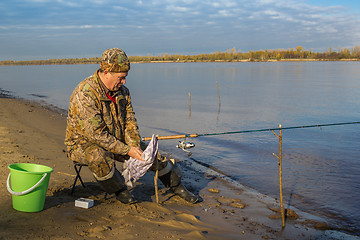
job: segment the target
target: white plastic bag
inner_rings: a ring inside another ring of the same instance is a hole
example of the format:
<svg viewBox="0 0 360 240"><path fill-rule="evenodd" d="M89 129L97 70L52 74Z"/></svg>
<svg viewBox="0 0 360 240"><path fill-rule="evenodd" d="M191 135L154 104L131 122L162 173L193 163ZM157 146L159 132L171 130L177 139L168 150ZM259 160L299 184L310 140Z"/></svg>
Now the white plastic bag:
<svg viewBox="0 0 360 240"><path fill-rule="evenodd" d="M130 157L130 159L125 161L124 165L125 169L122 173L123 176L125 180L125 184L130 187L134 186L133 185L133 182L135 182L143 176L148 170L152 165L156 157L156 156L158 149L158 141L154 134L153 136L152 134L152 138L146 149L144 151L142 155L143 161L133 158Z"/></svg>

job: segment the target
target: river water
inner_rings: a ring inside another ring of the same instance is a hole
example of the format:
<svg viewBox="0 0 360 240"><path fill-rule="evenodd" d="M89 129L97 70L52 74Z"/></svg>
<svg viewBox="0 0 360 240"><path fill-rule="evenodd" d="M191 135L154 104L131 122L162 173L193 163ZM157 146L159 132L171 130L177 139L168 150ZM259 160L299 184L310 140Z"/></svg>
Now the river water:
<svg viewBox="0 0 360 240"><path fill-rule="evenodd" d="M226 132L268 128L285 127L332 123L360 121L360 62L270 62L268 63L175 63L133 64L126 83L131 91L133 104L140 127L142 136L184 134L196 133L200 134ZM283 130L283 187L285 207L294 206L304 211L323 217L340 228L345 228L360 236L360 229L360 124L351 125ZM278 198L278 160L272 154L278 154L278 138L271 131L225 135L204 136L187 140L196 143L191 156L176 147L178 140L160 141L161 149L181 158L210 165L244 185L275 198ZM0 88L22 98L39 100L67 110L70 94L79 81L90 75L97 69L98 65L60 65L56 66L1 66ZM218 85L220 96L220 105L218 94ZM190 104L189 94L191 94L191 109Z"/></svg>

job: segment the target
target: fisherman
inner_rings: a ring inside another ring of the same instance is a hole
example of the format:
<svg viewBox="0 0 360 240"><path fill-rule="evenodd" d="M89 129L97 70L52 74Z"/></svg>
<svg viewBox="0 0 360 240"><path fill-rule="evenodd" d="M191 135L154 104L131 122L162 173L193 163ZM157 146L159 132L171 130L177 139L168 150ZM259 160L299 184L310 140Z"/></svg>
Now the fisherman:
<svg viewBox="0 0 360 240"><path fill-rule="evenodd" d="M87 164L102 189L109 194L115 193L117 200L123 203L128 204L136 202L135 198L131 195L125 183L122 174L126 169L124 162L130 158L140 161L145 161L142 157L146 144L141 141L138 125L134 115L129 89L124 85L131 65L124 51L118 48L105 50L102 56L99 69L91 76L80 82L71 95L68 112L65 142L68 158L73 161ZM185 188L181 181L182 174L177 164L157 154L158 164L158 175L163 184L180 197L191 203L197 202L197 197ZM155 163L149 169L155 171Z"/></svg>

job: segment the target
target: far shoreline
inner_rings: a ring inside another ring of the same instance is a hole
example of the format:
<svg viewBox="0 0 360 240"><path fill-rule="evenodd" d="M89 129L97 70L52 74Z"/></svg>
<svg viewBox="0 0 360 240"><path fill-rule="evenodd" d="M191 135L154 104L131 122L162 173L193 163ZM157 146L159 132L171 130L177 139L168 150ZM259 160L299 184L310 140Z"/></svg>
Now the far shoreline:
<svg viewBox="0 0 360 240"><path fill-rule="evenodd" d="M130 62L133 63L196 63L201 62L205 63L216 62L223 62L228 63L235 62L342 62L349 61L353 62L360 61L360 59L335 59L337 60L329 59L278 59L280 60L274 59L261 60L253 59L244 59L242 60L217 60L211 61L207 60L203 61L197 60L191 60L171 61L146 61Z"/></svg>
<svg viewBox="0 0 360 240"><path fill-rule="evenodd" d="M149 63L246 63L255 63L262 62L260 63L269 62L356 62L360 61L360 59L355 58L345 59L302 59L297 58L295 59L267 59L263 60L255 59L251 59L229 60L174 60L176 61L171 60L167 60L159 61L160 60L152 61L129 61L134 64ZM47 62L48 60L32 60L28 61L0 61L0 66L19 66L42 65L73 65L94 64L100 64L97 62L85 62L63 63L59 63Z"/></svg>

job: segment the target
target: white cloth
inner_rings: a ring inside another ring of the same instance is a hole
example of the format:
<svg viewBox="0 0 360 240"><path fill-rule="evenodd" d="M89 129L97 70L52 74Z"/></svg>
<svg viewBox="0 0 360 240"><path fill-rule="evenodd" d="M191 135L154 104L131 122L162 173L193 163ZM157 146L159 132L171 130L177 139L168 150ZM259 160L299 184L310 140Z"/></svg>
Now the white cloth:
<svg viewBox="0 0 360 240"><path fill-rule="evenodd" d="M152 134L152 138L146 149L143 151L142 158L145 160L143 161L130 157L130 159L125 161L124 164L124 169L125 169L122 173L123 176L125 180L125 184L130 187L134 186L133 185L133 182L135 182L143 176L148 170L152 165L156 157L156 156L158 149L158 141L154 134L153 136Z"/></svg>

